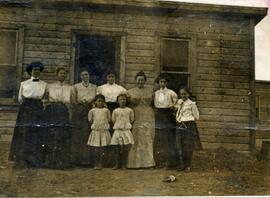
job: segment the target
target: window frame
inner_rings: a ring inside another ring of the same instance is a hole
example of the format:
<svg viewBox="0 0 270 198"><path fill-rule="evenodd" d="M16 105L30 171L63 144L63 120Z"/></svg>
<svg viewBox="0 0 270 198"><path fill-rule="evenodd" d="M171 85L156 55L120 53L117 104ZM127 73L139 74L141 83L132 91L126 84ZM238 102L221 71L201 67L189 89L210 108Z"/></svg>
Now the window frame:
<svg viewBox="0 0 270 198"><path fill-rule="evenodd" d="M188 75L188 87L192 89L195 84L196 74L197 55L196 54L196 45L197 41L196 34L192 33L182 32L177 31L174 31L170 32L158 32L157 41L157 48L156 46L158 56L156 64L158 65L158 67L157 76L162 73L175 74L184 74ZM173 40L173 39L177 40L181 40L188 41L188 50L189 48L188 56L189 54L188 61L188 72L173 71L169 71L163 70L163 54L162 47L163 39L168 39Z"/></svg>
<svg viewBox="0 0 270 198"><path fill-rule="evenodd" d="M22 77L23 60L24 42L24 34L25 26L23 25L8 24L0 23L0 31L11 31L11 32L15 31L16 33L15 60L15 64L9 65L11 64L0 64L0 66L8 67L9 66L16 67L15 70L15 77L16 83L14 93L12 98L10 98L0 97L0 105L3 106L14 106L18 105L18 99L17 101L18 96L18 92L19 90Z"/></svg>

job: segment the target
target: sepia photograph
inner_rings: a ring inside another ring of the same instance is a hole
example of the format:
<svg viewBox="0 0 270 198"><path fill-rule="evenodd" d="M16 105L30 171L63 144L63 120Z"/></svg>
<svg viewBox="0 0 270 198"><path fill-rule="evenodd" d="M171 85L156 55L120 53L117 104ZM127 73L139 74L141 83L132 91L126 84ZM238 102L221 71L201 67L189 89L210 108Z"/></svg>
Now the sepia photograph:
<svg viewBox="0 0 270 198"><path fill-rule="evenodd" d="M158 196L270 196L270 14L270 0L0 0L0 197L83 197Z"/></svg>

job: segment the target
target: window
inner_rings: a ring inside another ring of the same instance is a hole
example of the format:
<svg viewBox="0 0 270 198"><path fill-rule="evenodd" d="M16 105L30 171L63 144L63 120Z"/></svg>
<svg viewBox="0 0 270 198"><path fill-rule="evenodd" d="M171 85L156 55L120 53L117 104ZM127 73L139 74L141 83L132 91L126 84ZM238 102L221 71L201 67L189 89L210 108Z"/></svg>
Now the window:
<svg viewBox="0 0 270 198"><path fill-rule="evenodd" d="M163 37L161 40L161 73L165 73L169 76L170 80L168 87L172 89L177 92L178 92L181 87L185 86L189 86L190 77L191 65L191 39L189 38L173 38Z"/></svg>
<svg viewBox="0 0 270 198"><path fill-rule="evenodd" d="M19 28L2 27L0 23L0 100L1 104L5 104L11 102L13 102L16 97L18 89L18 86L20 82L22 63L22 35L23 29Z"/></svg>

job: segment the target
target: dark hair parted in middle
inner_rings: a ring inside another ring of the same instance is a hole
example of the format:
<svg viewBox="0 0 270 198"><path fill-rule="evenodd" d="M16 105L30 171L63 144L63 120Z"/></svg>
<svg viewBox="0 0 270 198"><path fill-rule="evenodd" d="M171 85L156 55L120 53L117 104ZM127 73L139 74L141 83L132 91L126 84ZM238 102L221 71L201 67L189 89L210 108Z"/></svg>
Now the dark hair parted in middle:
<svg viewBox="0 0 270 198"><path fill-rule="evenodd" d="M119 94L117 97L117 103L120 97L125 97L126 99L126 105L129 105L130 103L130 97L125 93L121 93L123 94Z"/></svg>
<svg viewBox="0 0 270 198"><path fill-rule="evenodd" d="M135 77L135 81L139 76L145 77L144 78L146 82L147 78L144 72L142 71L141 71L137 73Z"/></svg>
<svg viewBox="0 0 270 198"><path fill-rule="evenodd" d="M55 71L56 75L62 70L66 72L66 68L62 66L58 67L57 67Z"/></svg>
<svg viewBox="0 0 270 198"><path fill-rule="evenodd" d="M105 96L101 94L99 94L95 96L94 101L98 101L96 100L101 99L104 101L105 101Z"/></svg>

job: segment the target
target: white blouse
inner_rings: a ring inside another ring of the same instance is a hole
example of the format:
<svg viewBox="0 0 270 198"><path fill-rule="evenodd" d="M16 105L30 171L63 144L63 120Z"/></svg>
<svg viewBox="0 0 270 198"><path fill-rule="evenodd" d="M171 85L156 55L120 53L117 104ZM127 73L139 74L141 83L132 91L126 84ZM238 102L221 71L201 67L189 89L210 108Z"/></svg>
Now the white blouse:
<svg viewBox="0 0 270 198"><path fill-rule="evenodd" d="M103 94L101 95L105 96L105 102L116 102L117 100L117 96L121 94L126 92L126 89L119 85L115 84L115 83L111 85L111 84L108 83L98 87L97 90L97 94Z"/></svg>
<svg viewBox="0 0 270 198"><path fill-rule="evenodd" d="M166 88L164 89L160 89L155 92L154 103L156 108L168 108L173 107L176 102L178 97L176 93L170 89Z"/></svg>
<svg viewBox="0 0 270 198"><path fill-rule="evenodd" d="M180 122L191 121L199 120L199 112L195 102L194 102L189 99L188 99L185 101L184 101L181 99L179 99L176 104L175 106L177 109L176 117L176 121L180 123Z"/></svg>
<svg viewBox="0 0 270 198"><path fill-rule="evenodd" d="M74 96L75 94L74 87L66 83L56 82L57 83L48 84L47 89L48 94L48 98L50 102L61 102L65 104L70 104L74 102Z"/></svg>
<svg viewBox="0 0 270 198"><path fill-rule="evenodd" d="M32 76L31 78L25 81L21 82L20 88L19 90L18 99L19 103L22 103L24 99L24 98L33 99L42 99L45 93L46 89L47 83L41 80L35 81L32 80L34 79Z"/></svg>
<svg viewBox="0 0 270 198"><path fill-rule="evenodd" d="M78 103L88 103L92 102L93 98L94 99L96 95L97 86L93 84L89 83L89 84L90 85L86 86L81 82L82 83L78 83L74 85L75 90L76 94L76 99Z"/></svg>

